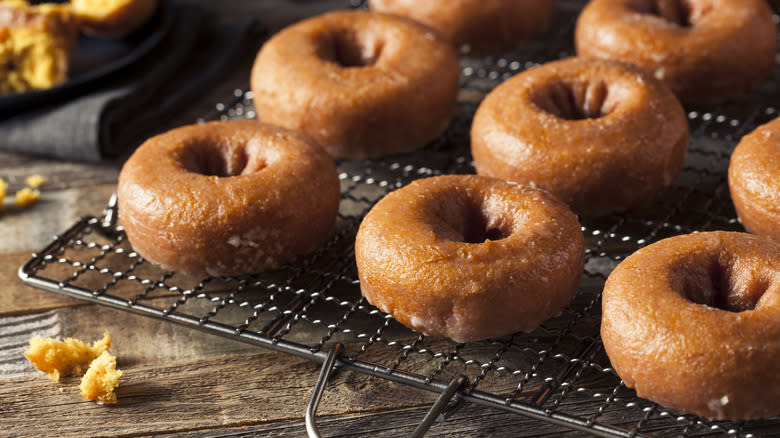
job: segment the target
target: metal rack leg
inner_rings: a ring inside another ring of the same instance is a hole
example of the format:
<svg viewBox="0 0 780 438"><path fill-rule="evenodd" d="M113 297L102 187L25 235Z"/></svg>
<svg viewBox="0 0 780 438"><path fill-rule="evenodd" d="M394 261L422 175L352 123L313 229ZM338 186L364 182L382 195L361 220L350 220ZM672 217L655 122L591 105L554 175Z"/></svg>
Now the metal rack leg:
<svg viewBox="0 0 780 438"><path fill-rule="evenodd" d="M318 438L320 437L316 421L316 411L318 407L330 374L333 369L335 362L343 347L339 342L330 350L322 366L318 379L316 383L309 403L305 415L305 421L307 433L310 438Z"/></svg>
<svg viewBox="0 0 780 438"><path fill-rule="evenodd" d="M434 404L426 414L422 421L410 436L413 438L419 438L423 436L431 426L449 402L466 381L466 377L461 375L451 380L444 392L440 394L440 395Z"/></svg>
<svg viewBox="0 0 780 438"><path fill-rule="evenodd" d="M316 412L325 389L328 379L343 348L343 344L338 343L329 352L322 366L319 376L312 393L312 396L306 410L305 421L307 433L310 438L320 438L319 432L316 422ZM412 438L421 438L428 430L444 409L462 386L467 381L466 377L461 375L452 379L444 391L440 395L426 414L424 418L411 435Z"/></svg>

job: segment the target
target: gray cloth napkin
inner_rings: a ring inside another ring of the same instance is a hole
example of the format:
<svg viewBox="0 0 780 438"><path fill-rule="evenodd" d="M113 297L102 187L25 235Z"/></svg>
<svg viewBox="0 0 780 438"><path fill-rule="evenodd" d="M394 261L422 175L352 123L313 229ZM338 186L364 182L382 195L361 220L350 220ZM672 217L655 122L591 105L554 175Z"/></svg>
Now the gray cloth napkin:
<svg viewBox="0 0 780 438"><path fill-rule="evenodd" d="M64 97L45 105L4 114L0 112L0 150L38 155L74 161L96 161L125 154L134 147L180 105L202 92L204 88L229 72L229 66L251 33L259 33L259 27L252 21L219 27L206 22L204 12L199 9L185 6L176 8L173 25L161 43L147 55L115 74L90 85L88 90L76 90L75 95Z"/></svg>

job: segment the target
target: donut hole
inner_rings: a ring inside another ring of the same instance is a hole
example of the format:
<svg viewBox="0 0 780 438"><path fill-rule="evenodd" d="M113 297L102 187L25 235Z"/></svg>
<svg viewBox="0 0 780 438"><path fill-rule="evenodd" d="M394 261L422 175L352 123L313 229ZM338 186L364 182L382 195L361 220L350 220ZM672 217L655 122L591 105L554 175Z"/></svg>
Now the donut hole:
<svg viewBox="0 0 780 438"><path fill-rule="evenodd" d="M691 0L635 0L629 5L635 12L655 16L660 18L667 22L680 27L691 27L705 14L713 7L706 2Z"/></svg>
<svg viewBox="0 0 780 438"><path fill-rule="evenodd" d="M698 268L684 276L683 294L685 298L695 303L731 312L741 312L755 309L760 299L769 288L770 282L752 272L740 272L737 267L740 264L733 261L725 261L715 258L706 263L698 264Z"/></svg>
<svg viewBox="0 0 780 438"><path fill-rule="evenodd" d="M191 172L206 176L229 177L255 172L265 167L265 162L256 154L252 154L252 158L247 152L248 147L232 147L225 145L206 143L196 143L185 149L181 157L181 162L184 168Z"/></svg>
<svg viewBox="0 0 780 438"><path fill-rule="evenodd" d="M609 99L609 89L605 82L598 80L559 80L549 83L546 87L541 87L532 93L531 100L537 107L562 119L576 121L576 120L595 119L605 116L614 110L614 99Z"/></svg>
<svg viewBox="0 0 780 438"><path fill-rule="evenodd" d="M451 240L462 243L477 244L489 241L497 241L509 237L514 231L513 223L507 214L491 203L491 199L485 200L472 199L466 194L455 194L451 196L445 196L435 209L434 213L435 219L432 223L437 224L436 229L437 234Z"/></svg>
<svg viewBox="0 0 780 438"><path fill-rule="evenodd" d="M469 208L466 212L462 230L463 242L468 243L482 243L488 240L495 241L503 239L507 237L511 234L511 230L492 220L489 214L482 209L476 208Z"/></svg>
<svg viewBox="0 0 780 438"><path fill-rule="evenodd" d="M320 58L326 61L334 63L344 68L359 67L366 67L374 65L380 56L384 45L383 41L375 34L346 29L338 29L331 32L322 34L317 42L317 51Z"/></svg>

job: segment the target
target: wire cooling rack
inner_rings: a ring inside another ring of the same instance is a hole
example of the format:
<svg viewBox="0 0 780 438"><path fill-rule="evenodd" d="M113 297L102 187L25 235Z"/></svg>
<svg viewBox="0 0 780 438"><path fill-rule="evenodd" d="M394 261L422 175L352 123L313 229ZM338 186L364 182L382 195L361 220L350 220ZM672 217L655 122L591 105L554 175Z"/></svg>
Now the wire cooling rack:
<svg viewBox="0 0 780 438"><path fill-rule="evenodd" d="M435 411L448 415L464 402L476 403L603 436L759 436L780 431L780 418L746 422L712 421L663 407L635 396L613 371L599 341L600 295L606 276L626 256L645 245L673 235L706 230L742 230L729 199L726 174L730 153L741 137L759 125L777 117L780 92L780 68L776 63L772 78L746 98L717 106L687 108L691 139L686 165L672 186L654 203L621 215L580 219L586 242L586 264L578 295L562 314L545 322L535 331L487 341L462 344L413 332L367 303L360 295L352 244L363 215L384 195L420 177L453 173L473 173L468 137L471 118L484 95L505 79L525 69L550 60L573 55L573 26L583 2L559 0L557 16L547 35L499 57L461 59L461 89L457 111L447 132L419 152L377 160L339 162L342 195L337 225L329 243L308 258L266 274L200 279L163 271L140 258L128 244L113 202L102 217L86 217L63 233L18 270L21 278L30 285L92 302L158 318L324 363L455 397L453 403L442 397ZM250 91L235 90L234 95L203 116L202 120L255 118ZM323 384L329 372L323 367Z"/></svg>

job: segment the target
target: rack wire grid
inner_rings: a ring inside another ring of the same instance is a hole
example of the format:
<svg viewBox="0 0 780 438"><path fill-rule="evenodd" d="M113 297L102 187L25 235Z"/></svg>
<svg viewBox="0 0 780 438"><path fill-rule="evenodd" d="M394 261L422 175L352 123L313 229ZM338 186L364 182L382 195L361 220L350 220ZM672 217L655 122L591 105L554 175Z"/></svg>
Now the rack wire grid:
<svg viewBox="0 0 780 438"><path fill-rule="evenodd" d="M321 362L337 343L344 346L336 366L442 394L455 377L466 376L465 384L458 388L455 404L473 402L603 436L761 436L763 431L777 433L780 418L745 422L713 421L667 408L640 398L623 384L609 364L600 341L600 296L606 276L626 256L645 245L673 235L709 230L742 230L729 197L726 172L731 151L743 135L777 116L780 91L780 54L771 77L760 89L742 99L711 107L687 107L691 135L688 157L682 172L658 200L649 205L619 215L580 218L586 243L586 262L579 293L561 315L547 321L531 333L520 333L504 338L464 344L412 332L362 299L354 259L354 236L363 216L379 198L415 179L431 175L474 172L469 151L469 129L472 116L484 95L504 80L525 69L550 60L573 55L573 27L584 1L558 1L558 12L547 35L500 56L481 58L462 57L461 89L456 113L446 133L418 152L381 159L338 162L342 194L336 229L326 245L305 259L264 274L200 279L163 271L142 259L128 244L112 204L104 216L83 218L20 268L19 275L27 284L80 299L157 318ZM236 89L233 96L204 116L202 120L255 118L251 92Z"/></svg>

